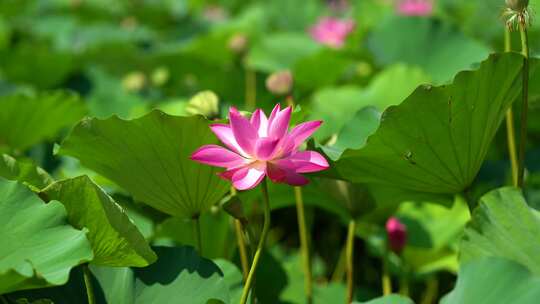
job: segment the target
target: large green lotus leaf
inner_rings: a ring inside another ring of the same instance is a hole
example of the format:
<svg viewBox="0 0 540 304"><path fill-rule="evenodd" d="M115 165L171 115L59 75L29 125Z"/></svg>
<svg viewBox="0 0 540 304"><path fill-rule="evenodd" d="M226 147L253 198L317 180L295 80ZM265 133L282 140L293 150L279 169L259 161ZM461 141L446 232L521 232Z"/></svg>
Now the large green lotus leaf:
<svg viewBox="0 0 540 304"><path fill-rule="evenodd" d="M381 114L375 107L366 107L356 112L356 113L352 119L344 125L337 135L337 140L331 145L320 145L320 147L329 158L334 161L338 160L346 149L352 148L353 149L358 149L364 146L369 136L373 134L379 126Z"/></svg>
<svg viewBox="0 0 540 304"><path fill-rule="evenodd" d="M210 300L218 300L229 304L229 288L221 270L210 260L201 258L192 247L153 247L158 256L158 261L150 266L133 270L126 268L91 266L91 270L99 283L98 287L102 290L107 303L111 304L124 303L149 304L156 303L206 303Z"/></svg>
<svg viewBox="0 0 540 304"><path fill-rule="evenodd" d="M0 177L25 183L29 186L39 190L45 187L54 181L50 175L45 170L35 165L30 159L16 159L6 154L0 154Z"/></svg>
<svg viewBox="0 0 540 304"><path fill-rule="evenodd" d="M110 117L112 115L117 115L125 119L134 117L135 108L144 106L144 100L134 92L129 92L122 84L121 80L109 74L105 71L99 68L88 68L88 74L94 86L87 99L89 111L93 117L104 118Z"/></svg>
<svg viewBox="0 0 540 304"><path fill-rule="evenodd" d="M36 94L38 95L16 94L0 97L0 146L5 145L15 149L19 149L23 150L44 140L52 139L62 128L72 125L84 116L86 112L84 104L79 99L76 95L60 91L59 92Z"/></svg>
<svg viewBox="0 0 540 304"><path fill-rule="evenodd" d="M373 78L369 85L365 88L360 88L356 86L346 86L325 88L316 92L312 100L313 105L310 119L319 119L324 121L324 123L314 136L317 139L322 140L339 131L345 126L347 122L353 120L357 112L368 106L372 106L382 111L389 106L398 104L411 94L418 85L429 83L430 79L421 69L401 64L397 64L387 68Z"/></svg>
<svg viewBox="0 0 540 304"><path fill-rule="evenodd" d="M230 216L222 210L214 212L212 210L201 215L199 219L200 231L202 246L202 256L213 259L216 258L223 258L228 257L236 249L235 244L231 242L234 238L231 232L230 225ZM175 217L171 217L157 225L156 230L153 237L154 243L171 243L179 245L186 245L197 246L196 236L194 234L194 222L190 219L184 219Z"/></svg>
<svg viewBox="0 0 540 304"><path fill-rule="evenodd" d="M461 245L461 260L465 262L485 256L491 256L502 257L516 261L525 266L536 275L540 275L540 218L535 210L529 207L525 201L519 189L507 187L492 191L481 198L480 202L473 213L472 220L465 230Z"/></svg>
<svg viewBox="0 0 540 304"><path fill-rule="evenodd" d="M220 268L223 273L224 280L229 288L230 299L230 303L239 303L240 301L243 289L243 274L237 266L229 261L221 259L216 259L218 260L214 260L215 264Z"/></svg>
<svg viewBox="0 0 540 304"><path fill-rule="evenodd" d="M79 123L61 146L59 153L76 157L85 166L108 178L132 194L137 199L161 211L175 216L191 218L200 214L220 199L229 189L228 184L217 176L218 169L210 166L198 164L189 158L192 153L202 145L217 143L217 139L208 126L208 121L201 116L185 117L170 116L159 111L154 111L140 118L132 120L123 120L115 116L105 120L87 119Z"/></svg>
<svg viewBox="0 0 540 304"><path fill-rule="evenodd" d="M505 304L509 303L516 304L536 304L540 298L540 277L534 275L523 266L513 261L501 258L490 257L481 259L463 264L459 272L457 283L454 289L440 301L441 304Z"/></svg>
<svg viewBox="0 0 540 304"><path fill-rule="evenodd" d="M414 304L414 302L410 299L401 295L393 294L391 295L390 295L374 299L371 300L366 302L353 302L353 304Z"/></svg>
<svg viewBox="0 0 540 304"><path fill-rule="evenodd" d="M346 69L352 65L353 61L342 53L336 50L326 48L312 55L300 59L294 66L293 72L294 78L294 82L304 88L310 88L314 89L326 86L332 85L339 80L344 73Z"/></svg>
<svg viewBox="0 0 540 304"><path fill-rule="evenodd" d="M362 149L347 149L334 166L343 178L355 182L368 182L382 184L412 191L432 193L459 193L471 184L480 168L492 140L509 106L519 95L521 84L522 57L517 54L495 54L481 64L478 70L461 72L456 77L453 84L439 87L427 86L420 87L400 105L391 107L383 114L379 129L370 137Z"/></svg>
<svg viewBox="0 0 540 304"><path fill-rule="evenodd" d="M490 52L487 47L465 36L450 24L438 20L427 18L414 18L399 16L394 16L382 20L370 36L368 44L374 55L377 62L381 64L388 64L399 62L420 66L430 75L435 83L441 83L450 80L453 75L459 71L468 68L474 63L481 61Z"/></svg>
<svg viewBox="0 0 540 304"><path fill-rule="evenodd" d="M467 204L461 197L457 197L454 202L451 208L432 203L405 202L401 204L396 214L401 221L407 226L408 236L407 245L402 255L404 259L416 274L421 274L436 271L443 269L448 271L457 272L458 268L458 263L457 250L454 249L459 241L464 228L470 218Z"/></svg>
<svg viewBox="0 0 540 304"><path fill-rule="evenodd" d="M9 60L2 60L0 63L3 77L13 83L28 84L40 89L49 89L60 86L75 68L77 63L74 55L64 51L59 51L53 50L50 46L43 42L23 40L12 47L1 51L0 56L3 58L9 58Z"/></svg>
<svg viewBox="0 0 540 304"><path fill-rule="evenodd" d="M49 186L40 193L48 198L47 199L59 201L63 203L68 213L68 218L71 224L78 229L88 228L88 236L94 252L94 259L91 264L107 266L132 266L141 267L149 265L156 260L156 256L141 233L127 215L123 208L118 204L87 176L81 176L75 178L59 181Z"/></svg>
<svg viewBox="0 0 540 304"><path fill-rule="evenodd" d="M25 186L15 181L10 181L0 178L0 238L2 242L0 249L0 294L18 290L65 284L68 280L70 269L80 264L92 260L93 256L92 250L84 231L76 230L68 224L65 209L59 201L52 201L46 204L37 196Z"/></svg>
<svg viewBox="0 0 540 304"><path fill-rule="evenodd" d="M301 59L311 55L321 48L318 44L311 39L308 35L291 32L289 33L285 32L276 34L266 35L256 44L253 47L248 54L246 59L246 63L251 69L267 72L273 72L284 69L291 69Z"/></svg>

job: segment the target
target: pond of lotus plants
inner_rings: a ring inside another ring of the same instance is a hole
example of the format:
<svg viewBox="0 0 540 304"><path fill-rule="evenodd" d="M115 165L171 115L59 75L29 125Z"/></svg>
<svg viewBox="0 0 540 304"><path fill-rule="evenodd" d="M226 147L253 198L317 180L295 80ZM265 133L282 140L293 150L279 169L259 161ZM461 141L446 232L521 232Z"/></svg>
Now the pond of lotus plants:
<svg viewBox="0 0 540 304"><path fill-rule="evenodd" d="M0 304L230 304L326 304L345 303L394 304L540 304L540 25L534 19L540 0L116 0L3 0L0 9Z"/></svg>

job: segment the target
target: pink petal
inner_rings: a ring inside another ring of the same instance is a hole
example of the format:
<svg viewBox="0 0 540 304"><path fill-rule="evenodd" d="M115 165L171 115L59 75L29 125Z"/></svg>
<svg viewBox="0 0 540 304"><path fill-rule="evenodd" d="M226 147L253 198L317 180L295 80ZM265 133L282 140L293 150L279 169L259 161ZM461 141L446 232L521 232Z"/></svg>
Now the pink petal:
<svg viewBox="0 0 540 304"><path fill-rule="evenodd" d="M308 184L309 180L303 176L285 167L280 166L275 164L271 164L269 163L266 169L266 173L271 180L276 183L286 183L290 185L297 186L302 186Z"/></svg>
<svg viewBox="0 0 540 304"><path fill-rule="evenodd" d="M239 145L247 154L252 155L254 150L255 141L257 140L258 136L257 131L251 124L248 119L244 117L233 107L231 107L229 115L231 127L234 137Z"/></svg>
<svg viewBox="0 0 540 304"><path fill-rule="evenodd" d="M322 125L322 121L308 121L310 122L305 122L298 125L293 128L290 133L288 137L292 139L294 143L294 150L298 147L308 138Z"/></svg>
<svg viewBox="0 0 540 304"><path fill-rule="evenodd" d="M247 167L244 167L234 172L231 179L234 187L238 190L246 190L251 189L257 186L262 180L265 176L265 166L251 166Z"/></svg>
<svg viewBox="0 0 540 304"><path fill-rule="evenodd" d="M237 142L230 126L225 124L211 124L210 127L213 132L219 139L222 142L229 148L235 152L245 157L250 157L240 146Z"/></svg>
<svg viewBox="0 0 540 304"><path fill-rule="evenodd" d="M279 153L275 153L279 157L287 157L296 151L300 145L318 129L322 123L322 121L311 121L300 124L293 128L289 134L284 138L280 144Z"/></svg>
<svg viewBox="0 0 540 304"><path fill-rule="evenodd" d="M269 122L274 120L279 112L281 111L280 105L279 103L275 105L271 113L269 118L268 119Z"/></svg>
<svg viewBox="0 0 540 304"><path fill-rule="evenodd" d="M292 112L292 107L288 107L281 111L274 113L273 111L271 116L268 122L268 136L275 138L282 138L287 132Z"/></svg>
<svg viewBox="0 0 540 304"><path fill-rule="evenodd" d="M252 115L250 121L252 125L258 132L258 136L261 137L267 137L268 135L268 119L263 111L259 109L257 109Z"/></svg>
<svg viewBox="0 0 540 304"><path fill-rule="evenodd" d="M255 154L258 160L266 160L270 159L273 155L276 148L279 142L279 139L266 137L267 138L262 138L258 139L256 143Z"/></svg>
<svg viewBox="0 0 540 304"><path fill-rule="evenodd" d="M298 152L285 159L277 161L277 163L279 166L281 161L291 161L294 165L294 171L298 173L303 173L316 172L328 169L329 165L326 159L320 154L314 151L301 151L303 152ZM288 163L284 163L284 166L290 167L290 163L286 162Z"/></svg>
<svg viewBox="0 0 540 304"><path fill-rule="evenodd" d="M191 159L200 163L207 164L213 166L228 168L238 167L246 163L246 159L235 153L231 151L220 146L214 145L205 145L200 148L191 155Z"/></svg>

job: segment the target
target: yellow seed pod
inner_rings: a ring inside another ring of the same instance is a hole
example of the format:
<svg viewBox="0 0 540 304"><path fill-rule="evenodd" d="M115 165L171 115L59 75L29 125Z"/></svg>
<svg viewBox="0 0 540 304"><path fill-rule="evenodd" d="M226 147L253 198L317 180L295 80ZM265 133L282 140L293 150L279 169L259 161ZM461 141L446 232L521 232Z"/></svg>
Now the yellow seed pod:
<svg viewBox="0 0 540 304"><path fill-rule="evenodd" d="M515 11L523 11L528 8L529 0L506 0L506 4L508 7L509 8Z"/></svg>

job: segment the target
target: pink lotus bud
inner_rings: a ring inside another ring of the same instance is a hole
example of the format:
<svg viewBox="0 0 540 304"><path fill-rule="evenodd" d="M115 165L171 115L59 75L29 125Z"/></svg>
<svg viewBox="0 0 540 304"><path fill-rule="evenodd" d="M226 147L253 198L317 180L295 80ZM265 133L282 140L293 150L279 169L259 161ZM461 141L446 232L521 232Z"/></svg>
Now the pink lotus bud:
<svg viewBox="0 0 540 304"><path fill-rule="evenodd" d="M293 83L293 78L292 74L288 69L283 71L275 72L269 76L266 80L266 86L268 90L272 93L276 95L284 95L290 93L292 89Z"/></svg>
<svg viewBox="0 0 540 304"><path fill-rule="evenodd" d="M234 34L229 40L228 45L229 49L238 54L244 53L246 50L248 46L248 39L246 35L242 34Z"/></svg>
<svg viewBox="0 0 540 304"><path fill-rule="evenodd" d="M355 26L355 22L349 19L345 20L341 20L334 18L326 17L321 19L309 30L311 35L313 39L320 43L336 49L343 47L343 46L348 35L354 30Z"/></svg>
<svg viewBox="0 0 540 304"><path fill-rule="evenodd" d="M397 8L399 14L407 16L430 16L433 12L433 0L399 0Z"/></svg>
<svg viewBox="0 0 540 304"><path fill-rule="evenodd" d="M407 239L407 230L405 225L400 222L397 218L391 216L386 223L386 229L388 240L388 244L390 249L396 253L400 253L406 245Z"/></svg>

